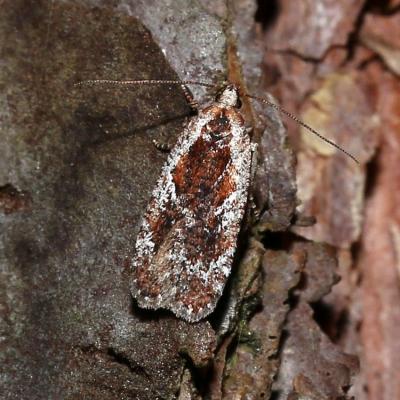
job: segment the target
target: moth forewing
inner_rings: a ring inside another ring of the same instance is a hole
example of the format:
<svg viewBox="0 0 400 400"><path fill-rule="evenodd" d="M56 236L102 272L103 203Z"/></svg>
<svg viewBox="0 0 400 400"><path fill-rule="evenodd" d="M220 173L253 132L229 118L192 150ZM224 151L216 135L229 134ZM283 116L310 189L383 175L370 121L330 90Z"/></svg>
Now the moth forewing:
<svg viewBox="0 0 400 400"><path fill-rule="evenodd" d="M205 317L213 311L221 295L231 270L239 233L248 197L252 153L250 139L244 125L244 121L238 109L238 91L234 85L227 85L214 103L203 109L189 123L170 154L151 197L136 242L136 253L133 262L133 275L132 292L141 307L154 309L163 308L171 310L179 317L191 322L197 321Z"/></svg>

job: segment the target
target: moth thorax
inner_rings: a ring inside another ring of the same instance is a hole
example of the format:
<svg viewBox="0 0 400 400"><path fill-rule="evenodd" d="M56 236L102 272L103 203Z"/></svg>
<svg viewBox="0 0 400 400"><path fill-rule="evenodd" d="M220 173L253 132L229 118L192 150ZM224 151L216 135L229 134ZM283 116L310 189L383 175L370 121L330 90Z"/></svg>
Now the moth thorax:
<svg viewBox="0 0 400 400"><path fill-rule="evenodd" d="M222 89L217 96L216 101L226 106L240 107L240 101L238 89L235 85L229 84Z"/></svg>

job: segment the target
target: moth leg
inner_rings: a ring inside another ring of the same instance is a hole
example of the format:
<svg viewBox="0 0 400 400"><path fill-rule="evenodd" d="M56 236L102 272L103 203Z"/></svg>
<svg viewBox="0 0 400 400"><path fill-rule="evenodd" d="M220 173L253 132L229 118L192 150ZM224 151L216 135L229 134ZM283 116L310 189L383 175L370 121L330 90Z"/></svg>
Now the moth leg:
<svg viewBox="0 0 400 400"><path fill-rule="evenodd" d="M182 88L184 93L185 98L188 104L192 110L193 111L197 113L198 109L198 104L190 90L186 85L181 85ZM170 152L174 145L173 143L168 142L164 142L157 140L153 140L152 142L157 149L163 152ZM182 127L186 127L187 125L187 120L186 120L182 123Z"/></svg>
<svg viewBox="0 0 400 400"><path fill-rule="evenodd" d="M156 148L157 149L163 152L170 152L173 147L173 144L168 142L162 142L158 140L154 139L152 142L153 144Z"/></svg>
<svg viewBox="0 0 400 400"><path fill-rule="evenodd" d="M187 102L190 107L193 111L197 113L199 108L198 103L194 98L194 97L189 88L185 85L181 85L183 91Z"/></svg>

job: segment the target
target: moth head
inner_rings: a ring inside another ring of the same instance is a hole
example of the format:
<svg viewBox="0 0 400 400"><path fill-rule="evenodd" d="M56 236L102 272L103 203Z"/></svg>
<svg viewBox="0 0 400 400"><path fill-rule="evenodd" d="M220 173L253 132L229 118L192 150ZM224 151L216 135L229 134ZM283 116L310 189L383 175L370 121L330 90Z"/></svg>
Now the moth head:
<svg viewBox="0 0 400 400"><path fill-rule="evenodd" d="M216 100L219 104L220 103L225 106L232 106L238 108L242 107L241 106L241 102L239 93L239 89L233 84L230 83L224 86L223 86L221 90L217 93Z"/></svg>

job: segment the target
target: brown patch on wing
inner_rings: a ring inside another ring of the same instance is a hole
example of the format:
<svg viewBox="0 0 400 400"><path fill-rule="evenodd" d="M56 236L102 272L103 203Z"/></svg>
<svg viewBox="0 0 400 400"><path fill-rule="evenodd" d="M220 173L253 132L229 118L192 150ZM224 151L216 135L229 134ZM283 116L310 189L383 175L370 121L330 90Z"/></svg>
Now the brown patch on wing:
<svg viewBox="0 0 400 400"><path fill-rule="evenodd" d="M151 273L151 271L148 267L148 259L146 259L147 262L139 266L135 269L134 273L136 280L138 288L140 288L142 295L154 298L158 296L161 292L162 288L158 283L157 277Z"/></svg>
<svg viewBox="0 0 400 400"><path fill-rule="evenodd" d="M149 224L152 235L152 239L155 245L155 250L157 250L158 246L165 238L168 232L176 220L179 219L179 215L177 215L177 210L174 204L170 200L165 206L166 209L160 215L156 216L150 213L145 216L145 218ZM152 203L151 201L150 206L151 210Z"/></svg>
<svg viewBox="0 0 400 400"><path fill-rule="evenodd" d="M194 314L196 314L203 309L208 307L215 302L216 298L220 295L215 291L215 287L218 283L222 285L225 281L225 278L221 273L220 276L214 276L212 280L212 286L210 283L206 284L197 276L191 276L189 282L189 286L186 290L182 291L178 291L175 297L177 302L181 302L187 306L191 306Z"/></svg>
<svg viewBox="0 0 400 400"><path fill-rule="evenodd" d="M222 204L229 194L236 190L236 186L232 179L232 175L234 171L231 171L235 168L231 165L229 165L228 169L224 175L222 180L219 182L217 190L215 192L215 196L213 199L211 206L214 207L218 207L222 205Z"/></svg>
<svg viewBox="0 0 400 400"><path fill-rule="evenodd" d="M226 109L220 108L222 109L217 110L213 113L213 117L202 129L202 134L208 133L217 138L218 136L229 134L231 128L231 123Z"/></svg>
<svg viewBox="0 0 400 400"><path fill-rule="evenodd" d="M176 266L173 261L167 259L166 255L170 250L173 245L173 243L180 239L180 231L185 228L185 221L183 218L176 221L169 220L168 225L164 225L162 228L164 232L161 236L158 232L157 234L162 239L157 242L154 241L154 232L153 235L153 241L155 244L155 248L152 257L144 257L141 259L142 263L137 267L134 273L136 275L137 285L142 290L142 295L152 297L154 298L164 290L160 282L164 278L162 274L173 270ZM161 225L162 223L163 213L159 219ZM172 280L175 274L171 274L171 278Z"/></svg>
<svg viewBox="0 0 400 400"><path fill-rule="evenodd" d="M244 125L244 119L241 113L235 108L227 108L226 111L226 117L230 119L239 125Z"/></svg>
<svg viewBox="0 0 400 400"><path fill-rule="evenodd" d="M217 181L226 170L231 160L231 154L229 146L218 147L211 142L200 136L191 148L187 155L183 156L179 161L173 172L177 195L182 194L189 198L201 202L207 197L214 192Z"/></svg>

